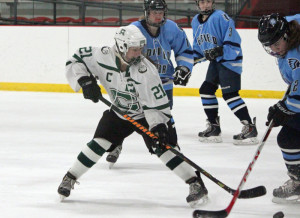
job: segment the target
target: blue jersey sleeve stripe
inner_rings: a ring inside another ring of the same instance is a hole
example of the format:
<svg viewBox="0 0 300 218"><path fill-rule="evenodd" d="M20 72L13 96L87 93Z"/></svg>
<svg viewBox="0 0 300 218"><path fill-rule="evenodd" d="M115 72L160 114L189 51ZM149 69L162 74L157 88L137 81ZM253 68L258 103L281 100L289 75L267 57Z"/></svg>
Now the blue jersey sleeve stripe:
<svg viewBox="0 0 300 218"><path fill-rule="evenodd" d="M239 43L235 43L230 41L225 41L224 40L223 45L231 45L237 47L241 47Z"/></svg>
<svg viewBox="0 0 300 218"><path fill-rule="evenodd" d="M238 56L236 59L232 60L225 60L223 59L219 62L221 63L229 61L236 61L244 59L243 58L243 56Z"/></svg>
<svg viewBox="0 0 300 218"><path fill-rule="evenodd" d="M203 57L203 55L197 51L195 50L193 50L193 54L195 54L201 57Z"/></svg>
<svg viewBox="0 0 300 218"><path fill-rule="evenodd" d="M295 99L299 101L300 101L300 95L295 95L291 96L289 96L287 97L291 99Z"/></svg>
<svg viewBox="0 0 300 218"><path fill-rule="evenodd" d="M180 55L186 54L189 55L193 55L193 51L189 49L187 49L181 53L177 54L175 54L175 58L176 57Z"/></svg>
<svg viewBox="0 0 300 218"><path fill-rule="evenodd" d="M175 60L177 61L175 62L179 61L183 61L187 62L191 64L194 64L194 60L193 59L182 56L178 56L178 58L177 56Z"/></svg>
<svg viewBox="0 0 300 218"><path fill-rule="evenodd" d="M299 113L300 111L300 104L296 104L290 101L289 98L286 100L286 105L288 109L294 112Z"/></svg>
<svg viewBox="0 0 300 218"><path fill-rule="evenodd" d="M189 49L185 50L183 53L189 54L192 55L193 54L193 50Z"/></svg>

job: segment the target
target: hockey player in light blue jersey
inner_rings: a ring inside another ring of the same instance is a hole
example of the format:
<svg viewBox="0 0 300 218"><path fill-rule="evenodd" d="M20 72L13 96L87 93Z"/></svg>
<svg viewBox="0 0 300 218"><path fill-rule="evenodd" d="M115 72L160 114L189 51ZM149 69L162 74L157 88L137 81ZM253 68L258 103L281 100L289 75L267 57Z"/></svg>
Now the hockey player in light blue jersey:
<svg viewBox="0 0 300 218"><path fill-rule="evenodd" d="M174 22L168 19L167 18L167 5L164 0L144 0L144 7L145 19L131 23L139 28L148 41L148 44L144 50L145 55L151 59L157 67L165 90L169 98L171 109L173 105L173 79L175 85L179 84L185 86L188 82L194 64L192 48L183 29L182 29ZM170 59L172 50L174 52L176 64L176 69Z"/></svg>
<svg viewBox="0 0 300 218"><path fill-rule="evenodd" d="M258 38L267 52L273 56L277 57L279 69L283 79L290 87L285 98L269 108L268 118L269 123L272 119L275 126L283 126L277 137L277 141L282 153L288 172L290 179L283 185L273 190L273 202L278 203L300 203L300 14L284 18L278 14L272 14L267 16L263 16L259 22L259 29Z"/></svg>
<svg viewBox="0 0 300 218"><path fill-rule="evenodd" d="M133 25L137 26L146 38L147 40L147 45L144 49L144 55L152 60L158 69L159 75L162 81L164 89L168 97L171 110L173 106L173 84L186 86L190 77L194 62L192 48L184 31L174 22L168 19L167 18L167 5L165 0L144 0L144 19L131 23ZM107 156L107 161L112 163L116 162L120 154L122 147L120 144ZM175 59L177 67L175 67L170 59L172 50L174 53ZM175 126L174 127L174 133L177 137ZM172 118L173 124L174 124L174 120Z"/></svg>
<svg viewBox="0 0 300 218"><path fill-rule="evenodd" d="M221 134L220 121L218 114L218 102L215 93L220 85L224 99L227 103L229 107L243 125L242 132L233 136L233 143L237 145L244 144L258 144L257 135L256 122L255 118L251 120L246 104L240 96L239 91L241 88L241 84L242 62L243 56L241 48L241 39L235 28L233 20L223 11L214 9L214 0L196 0L196 4L200 11L192 20L193 38L193 49L195 64L206 60L210 61L205 80L200 87L199 91L204 109L207 116L207 130L198 133L199 140L203 142L222 142Z"/></svg>

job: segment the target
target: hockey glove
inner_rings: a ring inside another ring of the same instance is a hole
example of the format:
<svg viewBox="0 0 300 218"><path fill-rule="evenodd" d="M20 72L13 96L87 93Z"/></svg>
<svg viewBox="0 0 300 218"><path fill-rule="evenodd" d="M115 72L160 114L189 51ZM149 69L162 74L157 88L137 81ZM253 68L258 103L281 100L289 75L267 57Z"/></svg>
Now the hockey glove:
<svg viewBox="0 0 300 218"><path fill-rule="evenodd" d="M96 79L94 77L84 76L79 79L78 80L79 85L82 87L83 94L85 99L89 99L93 101L95 103L99 101L99 97L103 94L101 94L101 90L98 84L97 83Z"/></svg>
<svg viewBox="0 0 300 218"><path fill-rule="evenodd" d="M269 112L267 118L268 122L266 123L267 127L272 119L274 127L282 126L286 124L292 117L295 113L287 109L286 106L283 101L279 101L278 103L274 105L269 108Z"/></svg>
<svg viewBox="0 0 300 218"><path fill-rule="evenodd" d="M177 66L175 69L175 73L173 75L174 79L173 80L174 84L176 85L180 84L178 85L186 86L191 75L191 73L189 69L187 67L183 66Z"/></svg>
<svg viewBox="0 0 300 218"><path fill-rule="evenodd" d="M169 144L169 135L167 127L165 124L161 123L151 129L151 133L152 131L157 137L158 135L158 139L154 140L154 148L161 148L161 149L165 148L166 145Z"/></svg>
<svg viewBox="0 0 300 218"><path fill-rule="evenodd" d="M204 54L207 60L212 61L216 59L218 57L223 55L223 47L217 46L217 47L205 51Z"/></svg>

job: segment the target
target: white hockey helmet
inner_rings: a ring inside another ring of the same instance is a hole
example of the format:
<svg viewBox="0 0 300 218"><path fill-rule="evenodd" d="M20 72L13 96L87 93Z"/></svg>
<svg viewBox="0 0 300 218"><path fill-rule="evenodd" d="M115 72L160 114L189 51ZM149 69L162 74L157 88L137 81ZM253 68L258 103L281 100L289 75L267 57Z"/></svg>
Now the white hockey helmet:
<svg viewBox="0 0 300 218"><path fill-rule="evenodd" d="M130 47L138 47L143 48L146 44L146 39L145 37L139 29L139 28L133 25L127 25L129 26L124 26L119 28L116 32L114 39L115 39L117 49L123 60L127 62L130 66L132 64L136 64L141 61L141 57L134 58L129 61L124 59Z"/></svg>

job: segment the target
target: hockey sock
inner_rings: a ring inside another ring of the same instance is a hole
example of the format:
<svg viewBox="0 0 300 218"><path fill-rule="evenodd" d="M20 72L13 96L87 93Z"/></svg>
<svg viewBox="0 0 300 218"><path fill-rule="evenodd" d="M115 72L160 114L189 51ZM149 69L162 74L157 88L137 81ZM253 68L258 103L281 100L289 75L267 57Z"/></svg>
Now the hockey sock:
<svg viewBox="0 0 300 218"><path fill-rule="evenodd" d="M293 128L291 128L287 126L283 126L277 137L277 142L281 149L283 158L284 160L289 173L291 176L296 177L293 179L300 180L300 131L297 130Z"/></svg>
<svg viewBox="0 0 300 218"><path fill-rule="evenodd" d="M252 122L246 105L242 98L240 97L238 92L232 92L234 93L229 93L223 94L223 97L229 107L232 111L238 118L240 121L245 120L247 120L251 125L252 123Z"/></svg>
<svg viewBox="0 0 300 218"><path fill-rule="evenodd" d="M105 151L109 149L112 143L102 138L94 138L93 140L89 142L85 148L81 151L73 165L70 169L69 172L77 178L77 179L90 169L102 156L105 152Z"/></svg>
<svg viewBox="0 0 300 218"><path fill-rule="evenodd" d="M216 124L216 119L218 115L218 101L215 95L216 89L217 91L217 86L216 86L211 83L205 81L201 86L199 90L203 107L208 119L210 123Z"/></svg>
<svg viewBox="0 0 300 218"><path fill-rule="evenodd" d="M179 157L169 150L156 149L155 152L161 161L171 170L179 177L185 182L186 181L192 177L194 177L196 176L194 171L193 168L184 161ZM179 150L177 149L179 148L175 147L176 150Z"/></svg>

